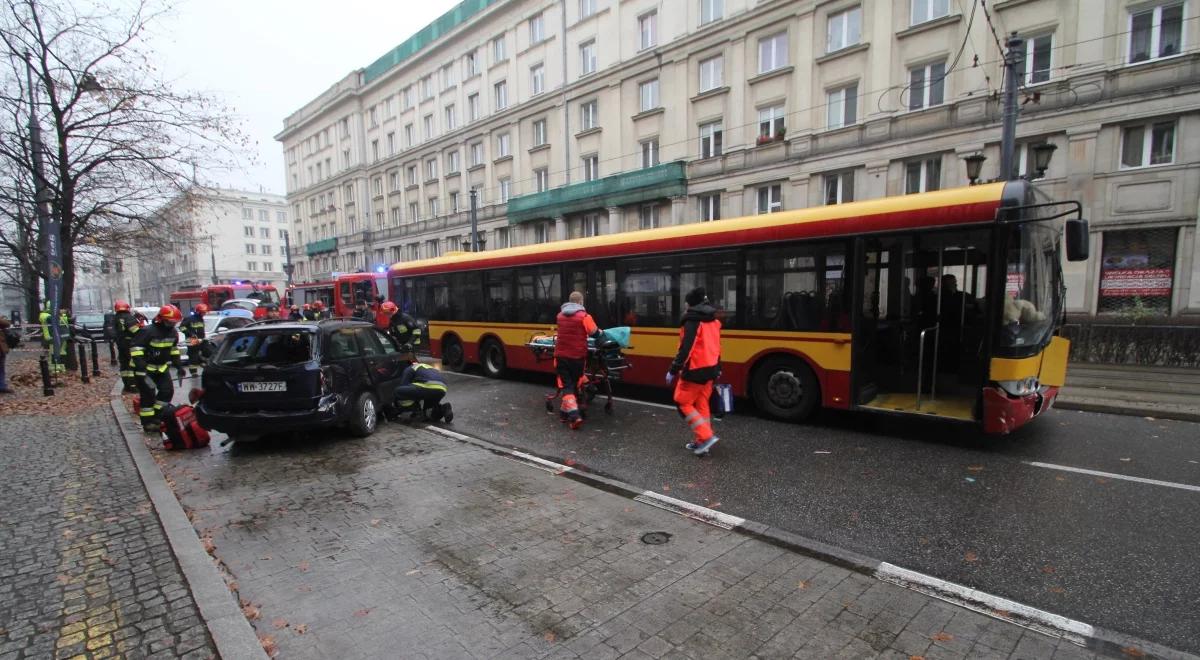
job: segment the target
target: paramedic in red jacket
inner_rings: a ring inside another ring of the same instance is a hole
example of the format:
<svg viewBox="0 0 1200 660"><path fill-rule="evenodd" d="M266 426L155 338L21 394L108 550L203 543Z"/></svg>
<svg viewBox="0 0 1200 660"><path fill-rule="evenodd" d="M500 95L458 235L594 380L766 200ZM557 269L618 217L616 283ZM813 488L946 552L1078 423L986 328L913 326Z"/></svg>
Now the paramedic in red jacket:
<svg viewBox="0 0 1200 660"><path fill-rule="evenodd" d="M678 353L672 363L666 378L668 384L675 383L674 399L681 414L692 430L695 439L685 446L698 456L707 454L719 439L712 431L709 402L713 391L713 383L719 374L721 322L717 319L716 309L710 304L704 288L698 286L685 296L686 310L682 320Z"/></svg>
<svg viewBox="0 0 1200 660"><path fill-rule="evenodd" d="M554 354L558 388L563 391L560 412L560 419L569 424L572 429L579 429L583 421L579 408L580 386L583 379L585 362L588 355L588 338L598 336L600 332L593 318L587 312L583 305L584 297L581 292L575 291L569 295L568 302L563 304L557 317L557 334Z"/></svg>

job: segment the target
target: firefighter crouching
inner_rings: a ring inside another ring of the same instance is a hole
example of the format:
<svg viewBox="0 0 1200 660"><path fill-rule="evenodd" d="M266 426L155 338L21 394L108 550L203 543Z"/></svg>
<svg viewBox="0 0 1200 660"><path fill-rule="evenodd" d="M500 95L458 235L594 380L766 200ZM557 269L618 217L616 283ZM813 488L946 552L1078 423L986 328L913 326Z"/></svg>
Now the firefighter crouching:
<svg viewBox="0 0 1200 660"><path fill-rule="evenodd" d="M188 371L193 376L197 375L205 362L204 352L206 337L203 316L209 312L209 306L204 303L199 303L193 307L192 311L180 326L187 343L187 352L189 360Z"/></svg>
<svg viewBox="0 0 1200 660"><path fill-rule="evenodd" d="M140 409L139 414L143 429L147 432L158 433L160 426L160 413L164 405L170 403L175 390L168 369L173 364L182 380L185 373L180 361L176 325L184 318L177 307L168 304L161 307L153 322L141 329L131 345L131 355L140 395Z"/></svg>
<svg viewBox="0 0 1200 660"><path fill-rule="evenodd" d="M453 412L451 404L441 402L447 393L447 386L441 373L435 367L416 361L415 355L410 352L406 357L411 363L402 374L400 384L394 391L394 407L400 415L411 413L415 420L453 421Z"/></svg>
<svg viewBox="0 0 1200 660"><path fill-rule="evenodd" d="M113 307L115 313L113 322L115 333L115 341L118 355L120 375L124 385L124 391L132 393L138 392L137 380L131 358L131 343L141 328L141 324L132 312L130 304L123 300L117 300Z"/></svg>

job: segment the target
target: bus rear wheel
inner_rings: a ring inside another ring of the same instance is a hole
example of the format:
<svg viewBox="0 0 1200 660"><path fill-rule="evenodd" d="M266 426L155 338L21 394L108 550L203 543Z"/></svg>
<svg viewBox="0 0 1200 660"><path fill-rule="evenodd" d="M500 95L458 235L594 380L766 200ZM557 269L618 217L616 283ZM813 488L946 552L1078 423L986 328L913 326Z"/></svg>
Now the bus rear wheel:
<svg viewBox="0 0 1200 660"><path fill-rule="evenodd" d="M463 347L461 341L456 337L450 336L442 340L442 366L451 371L459 372L463 370L465 366L465 356Z"/></svg>
<svg viewBox="0 0 1200 660"><path fill-rule="evenodd" d="M503 376L506 370L506 356L504 346L499 342L493 339L486 339L483 344L480 351L482 368L486 376L493 378L499 378Z"/></svg>
<svg viewBox="0 0 1200 660"><path fill-rule="evenodd" d="M819 385L815 376L807 365L797 357L775 356L767 359L755 370L751 388L752 395L758 409L772 417L787 421L797 421L805 419L811 415L820 401Z"/></svg>

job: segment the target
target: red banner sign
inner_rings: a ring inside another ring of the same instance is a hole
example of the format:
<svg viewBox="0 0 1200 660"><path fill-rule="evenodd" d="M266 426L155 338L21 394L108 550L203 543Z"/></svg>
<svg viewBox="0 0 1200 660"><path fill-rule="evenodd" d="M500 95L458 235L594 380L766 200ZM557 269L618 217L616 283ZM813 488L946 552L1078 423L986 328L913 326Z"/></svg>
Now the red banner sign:
<svg viewBox="0 0 1200 660"><path fill-rule="evenodd" d="M1172 279L1172 268L1144 268L1142 269L1116 269L1102 270L1101 274L1100 291L1100 296L1111 297L1139 296L1160 297L1171 295Z"/></svg>

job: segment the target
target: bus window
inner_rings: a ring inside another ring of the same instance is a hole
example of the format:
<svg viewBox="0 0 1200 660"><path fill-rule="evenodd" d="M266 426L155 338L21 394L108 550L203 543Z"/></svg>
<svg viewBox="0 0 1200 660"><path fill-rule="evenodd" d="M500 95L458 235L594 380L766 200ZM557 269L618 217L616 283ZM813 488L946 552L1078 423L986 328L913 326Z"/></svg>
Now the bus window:
<svg viewBox="0 0 1200 660"><path fill-rule="evenodd" d="M516 316L512 290L514 273L509 269L491 271L485 272L486 312L486 320L496 322L512 322L516 320Z"/></svg>
<svg viewBox="0 0 1200 660"><path fill-rule="evenodd" d="M625 272L622 282L622 296L621 321L622 325L649 327L672 327L678 325L678 315L674 305L675 299L673 281L673 259L660 257L640 259L629 259L624 262Z"/></svg>
<svg viewBox="0 0 1200 660"><path fill-rule="evenodd" d="M697 287L704 287L712 305L718 310L718 315L724 327L738 327L737 318L737 254L731 251L726 252L691 254L680 258L677 308L683 310L683 298L688 292Z"/></svg>
<svg viewBox="0 0 1200 660"><path fill-rule="evenodd" d="M745 327L756 329L819 331L847 331L849 327L849 310L844 283L845 256L843 243L813 244L753 249L746 253L746 294Z"/></svg>
<svg viewBox="0 0 1200 660"><path fill-rule="evenodd" d="M621 325L620 319L617 308L617 290L616 269L611 267L607 268L595 267L593 271L593 280L587 300L587 308L599 326L603 328Z"/></svg>
<svg viewBox="0 0 1200 660"><path fill-rule="evenodd" d="M454 292L454 296L457 302L456 307L458 320L477 321L485 320L485 306L483 300L481 273L476 271L449 275L449 288Z"/></svg>
<svg viewBox="0 0 1200 660"><path fill-rule="evenodd" d="M457 298L452 299L450 292L450 283L447 275L433 275L426 279L427 286L428 304L427 311L432 310L429 317L441 320L464 320L458 315L463 306L456 304Z"/></svg>
<svg viewBox="0 0 1200 660"><path fill-rule="evenodd" d="M529 323L554 323L563 300L561 288L561 275L556 267L543 267L536 269L523 269L518 272L517 281L517 296L518 322Z"/></svg>

